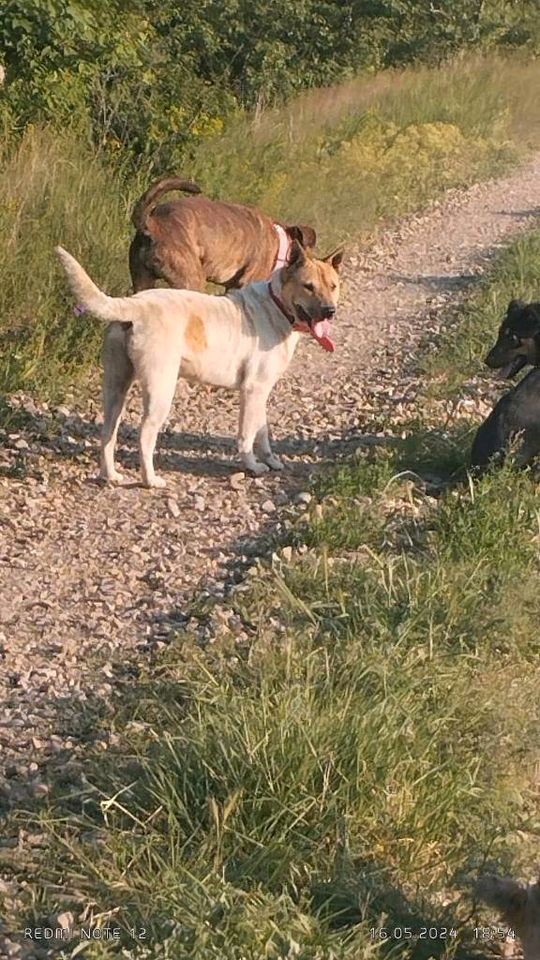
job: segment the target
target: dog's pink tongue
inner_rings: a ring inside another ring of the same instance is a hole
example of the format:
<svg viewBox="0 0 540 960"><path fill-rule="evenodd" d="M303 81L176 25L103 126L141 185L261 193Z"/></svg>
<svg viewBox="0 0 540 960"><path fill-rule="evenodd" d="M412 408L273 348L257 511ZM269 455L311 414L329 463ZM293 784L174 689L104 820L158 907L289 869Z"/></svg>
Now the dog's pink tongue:
<svg viewBox="0 0 540 960"><path fill-rule="evenodd" d="M332 353L335 349L335 345L330 336L331 325L327 319L311 324L310 332L314 339L327 351Z"/></svg>

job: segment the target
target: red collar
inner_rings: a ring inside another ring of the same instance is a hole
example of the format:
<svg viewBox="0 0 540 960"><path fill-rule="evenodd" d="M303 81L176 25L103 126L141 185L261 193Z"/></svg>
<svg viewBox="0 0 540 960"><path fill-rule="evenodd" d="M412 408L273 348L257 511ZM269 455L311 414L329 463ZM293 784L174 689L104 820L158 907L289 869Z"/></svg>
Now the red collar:
<svg viewBox="0 0 540 960"><path fill-rule="evenodd" d="M323 349L329 352L333 352L335 348L333 342L329 336L325 333L319 336L315 333L315 329L312 324L300 320L287 310L284 304L272 288L271 281L268 281L268 291L271 298L280 311L288 321L292 331L300 333L307 333L311 335Z"/></svg>
<svg viewBox="0 0 540 960"><path fill-rule="evenodd" d="M296 317L288 311L281 299L277 295L272 288L272 284L270 280L268 283L268 291L271 298L276 305L289 322L293 330L298 321Z"/></svg>

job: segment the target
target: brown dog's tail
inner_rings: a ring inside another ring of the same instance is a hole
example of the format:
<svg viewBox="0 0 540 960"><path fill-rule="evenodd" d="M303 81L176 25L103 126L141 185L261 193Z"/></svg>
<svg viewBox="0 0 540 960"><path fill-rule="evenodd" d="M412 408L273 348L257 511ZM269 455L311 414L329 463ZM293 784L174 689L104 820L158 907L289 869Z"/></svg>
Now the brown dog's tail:
<svg viewBox="0 0 540 960"><path fill-rule="evenodd" d="M137 231L144 232L147 224L147 219L151 211L150 209L162 195L171 191L178 191L187 192L193 194L199 194L203 191L195 182L191 180L173 176L159 179L153 183L136 203L133 209L131 218L134 226Z"/></svg>
<svg viewBox="0 0 540 960"><path fill-rule="evenodd" d="M143 316L143 309L135 297L110 297L101 291L74 257L58 245L56 252L65 270L69 284L79 302L78 306L84 308L81 312L87 311L106 322L117 321L123 323L132 323Z"/></svg>

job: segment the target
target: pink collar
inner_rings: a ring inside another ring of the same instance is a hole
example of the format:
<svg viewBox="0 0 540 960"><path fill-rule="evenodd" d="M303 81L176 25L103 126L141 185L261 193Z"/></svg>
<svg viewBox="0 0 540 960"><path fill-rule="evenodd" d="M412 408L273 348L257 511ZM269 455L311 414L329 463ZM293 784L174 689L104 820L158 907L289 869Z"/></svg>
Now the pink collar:
<svg viewBox="0 0 540 960"><path fill-rule="evenodd" d="M284 228L279 223L274 223L273 226L278 238L278 249L272 270L271 272L273 273L287 265L289 261L289 255L291 243L291 240Z"/></svg>

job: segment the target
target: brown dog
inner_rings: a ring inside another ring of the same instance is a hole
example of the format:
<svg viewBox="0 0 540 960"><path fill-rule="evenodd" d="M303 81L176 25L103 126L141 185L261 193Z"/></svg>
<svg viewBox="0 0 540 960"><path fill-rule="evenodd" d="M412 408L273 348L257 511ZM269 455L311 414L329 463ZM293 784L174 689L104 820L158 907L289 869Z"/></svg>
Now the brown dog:
<svg viewBox="0 0 540 960"><path fill-rule="evenodd" d="M287 263L291 242L296 239L308 252L316 245L316 232L307 225L287 226L275 222L254 207L217 201L201 196L201 188L191 180L171 177L155 181L135 205L131 218L136 232L129 249L129 266L135 293L155 287L159 278L175 288L203 290L207 281L224 285L227 290L240 288L251 282L265 279ZM197 195L155 205L160 197L174 189Z"/></svg>

